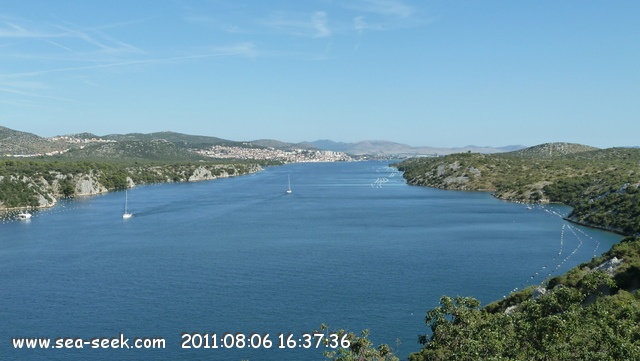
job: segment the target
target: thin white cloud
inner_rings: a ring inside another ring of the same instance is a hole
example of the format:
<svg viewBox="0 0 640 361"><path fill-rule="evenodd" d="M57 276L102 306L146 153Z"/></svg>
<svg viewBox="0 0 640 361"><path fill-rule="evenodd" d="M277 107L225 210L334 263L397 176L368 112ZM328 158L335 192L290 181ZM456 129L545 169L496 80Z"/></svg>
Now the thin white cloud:
<svg viewBox="0 0 640 361"><path fill-rule="evenodd" d="M223 32L233 34L241 34L248 33L248 31L240 26L226 21L222 21L216 18L210 16L200 15L187 15L183 16L183 20L190 23L194 24L201 25L216 29Z"/></svg>
<svg viewBox="0 0 640 361"><path fill-rule="evenodd" d="M37 90L48 89L48 86L47 86L41 82L35 81L10 80L12 81L4 81L0 82L0 86L4 87L8 87L26 90Z"/></svg>
<svg viewBox="0 0 640 361"><path fill-rule="evenodd" d="M364 16L358 16L353 19L353 26L355 30L359 33L367 29L367 24L365 20L364 21Z"/></svg>
<svg viewBox="0 0 640 361"><path fill-rule="evenodd" d="M68 47L65 46L53 41L49 40L43 40L46 42L57 47L65 50L69 52L75 53L75 51L74 51Z"/></svg>
<svg viewBox="0 0 640 361"><path fill-rule="evenodd" d="M414 9L410 6L399 0L357 0L341 3L346 7L355 10L368 13L373 13L381 15L399 17L404 18L412 16L414 13Z"/></svg>
<svg viewBox="0 0 640 361"><path fill-rule="evenodd" d="M144 56L146 52L130 44L113 38L101 31L104 29L130 23L115 23L93 27L82 27L61 21L56 24L41 23L37 24L22 20L9 19L0 17L0 38L11 38L16 40L15 45L16 49L9 54L21 68L35 61L38 66L27 70L6 71L10 67L3 67L4 72L0 72L0 92L34 97L37 92L27 91L16 79L44 76L48 74L150 65L180 63L202 59L230 56L254 58L259 55L253 43L245 42L226 46L212 47L198 51L191 50L189 53L175 56ZM22 54L19 48L21 44L19 40L27 38L38 40L51 46L48 52ZM41 68L41 63L52 64L52 68L46 69ZM51 49L59 51L51 53Z"/></svg>
<svg viewBox="0 0 640 361"><path fill-rule="evenodd" d="M28 29L27 27L19 25L14 22L4 20L0 24L0 38L12 38L16 39L25 38L51 38L60 37L65 36L58 32L49 32L38 30Z"/></svg>
<svg viewBox="0 0 640 361"><path fill-rule="evenodd" d="M259 55L254 43L249 42L245 42L227 46L220 46L211 48L213 51L212 56L214 56L213 54L217 54L215 56L240 56L250 58L254 58Z"/></svg>
<svg viewBox="0 0 640 361"><path fill-rule="evenodd" d="M317 11L312 15L311 20L312 25L316 32L315 37L320 38L325 37L331 35L331 31L328 26L328 19L326 13L321 11Z"/></svg>
<svg viewBox="0 0 640 361"><path fill-rule="evenodd" d="M56 24L40 22L36 23L24 20L10 19L4 18L0 20L0 38L13 39L17 40L24 39L39 39L66 51L78 54L97 50L100 53L113 55L135 53L139 54L144 52L135 46L109 36L101 31L104 29L116 27L138 22L134 21L108 24L95 27L82 27L62 21ZM75 40L79 40L90 47L82 46Z"/></svg>
<svg viewBox="0 0 640 361"><path fill-rule="evenodd" d="M326 13L322 11L317 11L310 14L297 14L280 12L272 14L270 18L262 22L265 25L271 28L296 36L319 38L329 37L332 33L331 29L328 24L328 17Z"/></svg>
<svg viewBox="0 0 640 361"><path fill-rule="evenodd" d="M357 16L353 18L352 23L353 28L356 32L360 34L364 32L366 30L383 30L384 28L382 25L378 24L374 24L370 23L367 21L365 16Z"/></svg>
<svg viewBox="0 0 640 361"><path fill-rule="evenodd" d="M73 29L62 25L54 25L58 29L63 30L64 37L72 38L76 38L81 40L88 44L93 46L101 52L112 54L127 53L144 53L141 49L132 45L116 39L114 39L103 33L97 30L78 27Z"/></svg>
<svg viewBox="0 0 640 361"><path fill-rule="evenodd" d="M100 69L142 65L170 64L181 63L187 61L210 58L230 56L257 57L258 53L252 43L240 43L231 46L215 47L211 48L211 51L207 53L170 57L146 59L138 59L123 61L116 61L108 63L104 63L80 66L74 66L48 69L38 70L28 72L0 74L0 79L18 78L25 77L31 77L54 73L70 72L77 71Z"/></svg>
<svg viewBox="0 0 640 361"><path fill-rule="evenodd" d="M14 95L25 96L33 98L39 98L57 100L70 102L74 100L72 100L65 98L53 96L45 95L43 95L31 92L19 90L11 88L5 88L0 86L0 92L12 94Z"/></svg>
<svg viewBox="0 0 640 361"><path fill-rule="evenodd" d="M55 96L44 94L50 92L51 88L45 84L37 81L21 80L23 79L36 78L57 73L75 73L87 71L116 68L136 67L148 65L175 64L221 57L241 57L254 58L259 55L254 44L250 43L240 43L227 46L212 47L205 53L170 57L121 61L80 66L72 66L30 71L25 72L0 74L0 93L12 95L19 97L37 99L47 99L70 102L74 100ZM88 84L92 86L100 86L92 83Z"/></svg>
<svg viewBox="0 0 640 361"><path fill-rule="evenodd" d="M402 28L408 28L422 26L430 22L430 19L425 19L418 13L417 9L403 2L403 0L355 0L351 1L338 3L346 9L355 12L351 19L351 29L359 34L369 31L383 31Z"/></svg>

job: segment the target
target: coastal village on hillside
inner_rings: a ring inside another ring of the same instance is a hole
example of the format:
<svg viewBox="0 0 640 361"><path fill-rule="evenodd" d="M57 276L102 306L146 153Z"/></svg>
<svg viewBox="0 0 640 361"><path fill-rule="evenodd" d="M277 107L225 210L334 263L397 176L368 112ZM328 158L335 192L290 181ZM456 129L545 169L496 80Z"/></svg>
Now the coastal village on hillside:
<svg viewBox="0 0 640 361"><path fill-rule="evenodd" d="M327 150L305 149L295 149L285 150L272 147L248 147L215 145L205 149L191 149L195 153L207 157L217 159L267 160L276 161L287 163L312 162L331 162L354 161L355 159L344 152L340 152ZM7 157L25 158L47 156L53 156L63 154L72 149L83 149L86 145L98 143L118 143L114 140L97 138L88 138L68 136L59 136L51 138L43 138L53 143L64 144L69 144L68 148L39 153L29 154L2 154Z"/></svg>
<svg viewBox="0 0 640 361"><path fill-rule="evenodd" d="M208 157L220 159L226 159L230 158L234 159L269 160L281 161L286 163L309 162L327 162L352 161L355 159L345 153L325 150L316 150L302 149L284 150L273 148L249 148L217 145L204 150L197 150L196 153Z"/></svg>

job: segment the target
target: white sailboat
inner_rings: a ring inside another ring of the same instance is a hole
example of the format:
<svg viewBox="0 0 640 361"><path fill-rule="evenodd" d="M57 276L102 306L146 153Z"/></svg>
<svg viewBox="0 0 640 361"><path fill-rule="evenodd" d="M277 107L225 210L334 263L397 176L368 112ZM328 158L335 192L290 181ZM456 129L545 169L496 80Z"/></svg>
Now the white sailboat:
<svg viewBox="0 0 640 361"><path fill-rule="evenodd" d="M25 212L20 212L17 216L18 219L21 220L28 220L33 216L27 211L23 211Z"/></svg>
<svg viewBox="0 0 640 361"><path fill-rule="evenodd" d="M123 219L128 219L132 217L133 215L132 213L128 212L128 208L127 210L128 204L128 197L127 190L125 190L125 197L124 212L122 216Z"/></svg>
<svg viewBox="0 0 640 361"><path fill-rule="evenodd" d="M290 176L288 174L288 189L286 191L287 194L291 194L292 192L290 180Z"/></svg>

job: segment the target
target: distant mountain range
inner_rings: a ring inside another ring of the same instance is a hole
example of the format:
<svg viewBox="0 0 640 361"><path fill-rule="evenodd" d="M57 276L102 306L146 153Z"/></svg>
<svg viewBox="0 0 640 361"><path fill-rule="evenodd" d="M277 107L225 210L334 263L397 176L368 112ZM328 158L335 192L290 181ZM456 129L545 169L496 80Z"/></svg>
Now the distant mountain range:
<svg viewBox="0 0 640 361"><path fill-rule="evenodd" d="M419 147L410 146L405 144L381 140L363 141L352 143L335 142L330 140L318 140L308 143L319 149L338 151L356 155L360 155L367 154L379 156L396 156L405 157L427 155L444 155L454 153L470 152L479 153L497 153L513 151L525 148L527 146L519 145L513 145L502 147L476 146L472 145L451 148L423 146Z"/></svg>
<svg viewBox="0 0 640 361"><path fill-rule="evenodd" d="M124 157L128 154L136 154L135 158L158 158L179 159L187 157L187 149L205 149L215 145L233 146L251 148L273 148L285 150L298 149L315 149L342 152L354 155L370 155L375 157L398 158L421 156L431 156L465 152L482 153L500 153L524 149L523 145L513 145L504 147L472 146L450 148L436 147L415 147L400 143L381 140L373 140L351 143L337 142L329 140L317 140L312 142L290 143L269 139L262 139L250 141L233 141L210 136L190 135L168 131L145 134L141 133L115 134L100 136L90 133L82 133L46 138L0 126L0 155L32 155L64 152L65 156L83 158Z"/></svg>

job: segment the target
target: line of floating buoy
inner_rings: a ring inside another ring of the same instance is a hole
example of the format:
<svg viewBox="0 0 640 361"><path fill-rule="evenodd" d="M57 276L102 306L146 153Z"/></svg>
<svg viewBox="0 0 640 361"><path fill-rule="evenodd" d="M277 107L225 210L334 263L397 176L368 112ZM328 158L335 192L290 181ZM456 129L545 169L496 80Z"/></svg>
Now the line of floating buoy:
<svg viewBox="0 0 640 361"><path fill-rule="evenodd" d="M588 238L595 242L595 246L593 252L593 256L594 258L598 256L597 252L599 247L601 243L599 239L595 239L590 235L581 229L577 227L571 226L571 230L575 235L575 231L577 231L583 235L583 236ZM543 207L542 209L546 211L548 213L552 215L557 216L561 218L565 218L561 214L554 210L550 210ZM577 233L575 237L578 237Z"/></svg>
<svg viewBox="0 0 640 361"><path fill-rule="evenodd" d="M583 243L583 241L574 231L572 226L571 225L567 225L567 227L574 235L578 241L576 248L575 248L560 262L556 265L555 269L552 270L547 276L548 279L550 277L558 270L579 250ZM564 225L563 227L563 236L564 234ZM558 256L562 255L562 253L559 253ZM553 259L555 260L557 257Z"/></svg>
<svg viewBox="0 0 640 361"><path fill-rule="evenodd" d="M371 187L376 188L382 188L382 186L383 184L388 182L389 181L388 178L384 177L378 177L374 183L371 183Z"/></svg>
<svg viewBox="0 0 640 361"><path fill-rule="evenodd" d="M63 206L54 206L53 208L44 210L37 210L33 212L27 221L36 218L46 215L51 214L56 214L73 210L86 207L86 205L78 205L73 207ZM19 221L25 221L24 219L20 219L19 214L23 211L14 210L8 211L1 215L0 216L0 224L6 224Z"/></svg>
<svg viewBox="0 0 640 361"><path fill-rule="evenodd" d="M587 237L595 242L595 247L593 252L593 256L594 258L597 257L597 251L600 246L600 240L595 239L591 236L585 232L581 229L576 227L572 227L577 231L580 232L583 236Z"/></svg>
<svg viewBox="0 0 640 361"><path fill-rule="evenodd" d="M568 261L579 250L583 243L583 241L577 234L574 230L572 226L564 223L561 229L560 242L559 250L557 254L552 260L553 264L557 259L562 256L564 251L565 229L568 228L574 235L578 241L577 246L556 265L554 269L550 269L549 273L545 276L547 277L541 281L542 285L546 279L548 279ZM543 274L548 268L546 264L545 264L536 272L531 275L529 279L531 281L535 279L539 276ZM512 293L516 292L527 285L524 281L519 287L515 287L511 292Z"/></svg>
<svg viewBox="0 0 640 361"><path fill-rule="evenodd" d="M556 216L562 218L564 217L559 213L556 211L552 209L549 209L545 207L541 207L545 212L551 215Z"/></svg>
<svg viewBox="0 0 640 361"><path fill-rule="evenodd" d="M396 177L400 172L392 167L385 166L383 167L378 167L376 168L372 167L377 173L388 172L389 172L387 176L385 177L378 177L373 183L369 183L372 188L382 188L383 184L388 183L390 178Z"/></svg>
<svg viewBox="0 0 640 361"><path fill-rule="evenodd" d="M554 260L558 257L562 255L564 242L564 233L566 226L566 224L563 224L561 231L560 244L558 255L552 260Z"/></svg>
<svg viewBox="0 0 640 361"><path fill-rule="evenodd" d="M540 283L541 286L568 261L578 252L584 242L583 240L577 232L578 232L584 237L586 237L594 241L595 245L592 256L597 257L597 251L600 246L600 241L594 238L579 228L567 223L562 225L560 237L559 248L557 255L553 257L551 261L555 266L548 267L546 264L542 266L538 272L533 273L528 280L533 280L544 273L545 271L549 271L544 279ZM578 242L574 249L558 262L555 261L563 256L565 243L565 229L568 229L574 235ZM556 210L547 208L542 205L534 206L550 215L564 219L564 216L557 211ZM515 287L510 293L513 293L525 287L528 283L522 282L519 287ZM533 208L530 204L526 209L531 209ZM505 294L503 298L507 297Z"/></svg>

